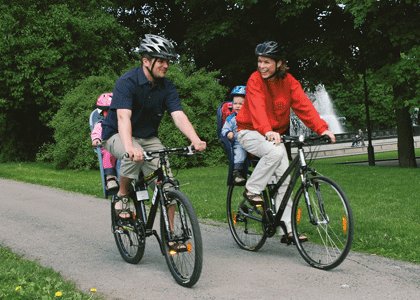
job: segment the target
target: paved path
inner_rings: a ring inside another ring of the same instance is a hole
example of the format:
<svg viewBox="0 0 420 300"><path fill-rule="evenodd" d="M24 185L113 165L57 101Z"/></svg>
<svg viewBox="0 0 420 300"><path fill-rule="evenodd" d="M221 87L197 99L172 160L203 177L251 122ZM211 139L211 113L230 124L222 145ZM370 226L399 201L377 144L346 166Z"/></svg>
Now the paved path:
<svg viewBox="0 0 420 300"><path fill-rule="evenodd" d="M300 257L295 247L280 244L278 238L269 239L262 249L256 253L239 250L225 224L212 225L202 221L201 226L204 245L204 262L202 275L197 284L191 289L181 287L173 280L166 265L164 257L159 252L157 242L152 238L148 238L144 259L137 265L126 264L120 257L110 230L109 206L106 200L34 185L0 179L0 245L10 247L14 251L53 269L59 272L66 278L74 281L81 290L87 291L93 286L108 299L420 299L420 265L411 264L382 258L376 256L351 253L344 263L332 271L322 271L309 267Z"/></svg>

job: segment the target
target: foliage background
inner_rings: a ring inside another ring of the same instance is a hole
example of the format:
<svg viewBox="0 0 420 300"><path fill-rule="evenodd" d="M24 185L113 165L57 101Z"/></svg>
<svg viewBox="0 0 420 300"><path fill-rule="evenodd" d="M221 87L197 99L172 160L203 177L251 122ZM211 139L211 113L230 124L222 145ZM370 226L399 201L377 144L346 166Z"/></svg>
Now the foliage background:
<svg viewBox="0 0 420 300"><path fill-rule="evenodd" d="M39 161L52 161L57 168L86 169L98 167L97 157L92 150L89 123L89 116L94 108L98 95L105 92L112 92L117 75L110 72L103 76L90 76L68 93L64 97L60 103L60 108L51 120L50 125L54 132L54 142L43 146L37 157ZM219 163L222 155L222 149L218 144L214 127L216 123L216 109L220 99L225 96L225 88L219 84L217 80L218 72L206 72L202 69L198 71L191 62L183 61L171 66L168 76L176 85L182 101L183 108L202 138L208 142L208 150L202 155L198 155L188 159L177 157L171 158L171 162L174 167L185 167L213 165ZM159 130L159 136L167 147L187 146L190 142L185 138L175 126L169 116L166 113Z"/></svg>
<svg viewBox="0 0 420 300"><path fill-rule="evenodd" d="M92 75L106 74L110 69L119 73L128 61L128 56L122 46L131 33L128 29L123 27L102 8L106 1L65 1L46 0L6 1L1 0L0 5L0 78L0 161L15 160L33 160L40 145L51 142L53 132L47 125L60 107L61 98L82 80Z"/></svg>
<svg viewBox="0 0 420 300"><path fill-rule="evenodd" d="M87 167L91 164L81 159L71 163L60 157L62 150L70 150L78 156L79 150L61 146L69 143L65 134L54 131L59 125L51 121L75 88L92 76L118 76L134 63L135 49L144 33L161 34L173 40L179 53L189 59L179 65L186 75L174 75L173 79L180 88L180 93L186 103L184 107L200 134L210 145L209 150L194 163L210 165L222 159L222 151L218 148L215 133L215 103L225 100L227 93L234 85L244 84L255 67L254 46L261 41L274 39L279 41L292 74L309 90L321 82L330 93L340 115L346 117L349 132L366 127L362 78L364 73L368 82L372 130L397 127L399 140L399 161L405 166L415 166L410 111L420 106L420 57L420 30L420 5L415 1L291 0L168 0L164 1L130 0L70 0L65 2L58 0L24 0L10 1L0 0L0 71L0 161L33 161L37 153L39 158L55 160L56 167ZM161 134L171 145L184 141L165 118ZM85 101L94 101L93 92L79 95ZM84 144L81 149L89 152ZM209 78L210 82L203 82L204 78ZM96 90L97 96L104 91ZM56 142L58 149L52 150Z"/></svg>

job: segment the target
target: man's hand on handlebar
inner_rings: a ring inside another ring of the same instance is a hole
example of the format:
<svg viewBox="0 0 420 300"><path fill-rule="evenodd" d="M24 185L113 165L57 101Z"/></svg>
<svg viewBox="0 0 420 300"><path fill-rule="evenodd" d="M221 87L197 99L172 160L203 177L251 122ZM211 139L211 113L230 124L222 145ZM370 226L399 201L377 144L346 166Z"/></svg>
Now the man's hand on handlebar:
<svg viewBox="0 0 420 300"><path fill-rule="evenodd" d="M140 147L138 148L134 147L130 149L127 149L126 153L127 157L131 159L132 161L136 162L140 162L144 160L144 156L143 152L144 150Z"/></svg>
<svg viewBox="0 0 420 300"><path fill-rule="evenodd" d="M201 140L196 141L192 142L192 146L193 146L195 151L204 151L206 148L206 142Z"/></svg>

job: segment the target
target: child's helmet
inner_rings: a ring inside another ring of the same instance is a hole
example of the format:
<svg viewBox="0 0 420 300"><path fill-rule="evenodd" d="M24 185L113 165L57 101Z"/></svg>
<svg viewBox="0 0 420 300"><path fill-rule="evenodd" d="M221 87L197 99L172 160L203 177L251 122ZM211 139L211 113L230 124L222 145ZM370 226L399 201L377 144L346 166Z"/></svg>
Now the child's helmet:
<svg viewBox="0 0 420 300"><path fill-rule="evenodd" d="M232 90L230 96L231 94L231 97L237 96L241 96L245 97L246 93L246 87L242 85L238 85L240 86L235 86Z"/></svg>
<svg viewBox="0 0 420 300"><path fill-rule="evenodd" d="M98 98L96 103L96 107L102 110L108 110L110 105L111 105L112 98L113 94L111 93L102 93Z"/></svg>

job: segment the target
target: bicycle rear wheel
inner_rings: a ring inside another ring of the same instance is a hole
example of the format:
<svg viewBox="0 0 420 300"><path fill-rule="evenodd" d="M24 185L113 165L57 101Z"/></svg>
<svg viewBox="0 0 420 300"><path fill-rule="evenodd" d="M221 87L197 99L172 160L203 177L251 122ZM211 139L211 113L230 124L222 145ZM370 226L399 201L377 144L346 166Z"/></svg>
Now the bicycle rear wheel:
<svg viewBox="0 0 420 300"><path fill-rule="evenodd" d="M243 194L244 188L242 187L231 185L228 190L227 199L227 217L231 233L235 241L239 246L240 248L251 251L256 251L262 247L266 240L267 236L265 233L262 220L263 216L263 209L249 204L247 200L245 200Z"/></svg>
<svg viewBox="0 0 420 300"><path fill-rule="evenodd" d="M331 269L339 265L345 258L349 252L351 247L353 236L353 221L351 208L344 193L338 185L328 178L317 176L309 179L307 187L307 195L311 206L308 206L305 200L305 192L302 186L298 191L295 198L292 209L292 225L293 235L299 252L304 259L313 267L326 270ZM308 241L302 242L297 238L299 234L303 234L308 237Z"/></svg>
<svg viewBox="0 0 420 300"><path fill-rule="evenodd" d="M171 273L178 284L187 287L193 286L198 280L201 274L203 254L203 249L200 228L195 212L188 198L181 192L177 190L165 191L165 196L168 204L167 208L169 223L171 218L170 215L173 215L173 231L167 232L165 224L165 216L161 212L161 221L160 226L162 242L166 261Z"/></svg>
<svg viewBox="0 0 420 300"><path fill-rule="evenodd" d="M141 220L141 216L139 205L135 203L133 199L129 198L127 202L122 204L125 211L129 212L131 218L122 219L117 216L115 209L115 202L111 200L112 231L119 251L123 259L128 263L137 264L142 259L145 248L145 234L144 225Z"/></svg>

